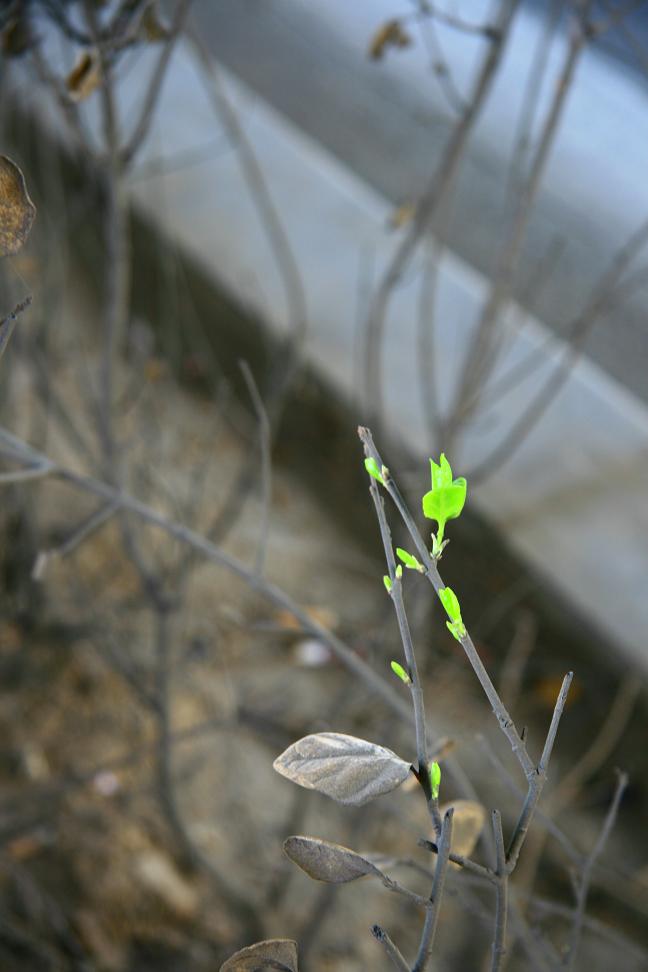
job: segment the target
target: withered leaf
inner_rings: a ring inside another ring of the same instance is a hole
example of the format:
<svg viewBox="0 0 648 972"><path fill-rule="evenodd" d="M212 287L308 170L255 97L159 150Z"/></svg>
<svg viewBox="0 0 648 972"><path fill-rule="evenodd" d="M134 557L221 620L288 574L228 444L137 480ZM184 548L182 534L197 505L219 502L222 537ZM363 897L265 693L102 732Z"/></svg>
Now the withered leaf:
<svg viewBox="0 0 648 972"><path fill-rule="evenodd" d="M323 840L304 836L290 836L284 843L283 848L286 855L308 875L315 880L336 884L348 883L366 875L380 873L373 864L349 848Z"/></svg>
<svg viewBox="0 0 648 972"><path fill-rule="evenodd" d="M297 943L291 940L275 939L260 942L238 951L227 960L220 968L220 972L276 972L298 972Z"/></svg>
<svg viewBox="0 0 648 972"><path fill-rule="evenodd" d="M404 48L411 46L412 40L408 33L404 29L400 20L396 19L390 19L380 26L370 41L368 53L372 60L381 60L386 51L389 47Z"/></svg>
<svg viewBox="0 0 648 972"><path fill-rule="evenodd" d="M486 818L486 810L481 804L470 800L458 799L438 807L442 818L450 807L454 808L452 835L452 851L457 854L466 857L471 854L483 829Z"/></svg>
<svg viewBox="0 0 648 972"><path fill-rule="evenodd" d="M97 50L89 50L82 53L74 67L67 77L65 83L71 100L79 102L85 99L97 89L102 79L100 59Z"/></svg>
<svg viewBox="0 0 648 972"><path fill-rule="evenodd" d="M5 156L0 156L0 256L13 255L21 249L30 231L36 213L36 209L28 194L24 177L19 167L11 160Z"/></svg>
<svg viewBox="0 0 648 972"><path fill-rule="evenodd" d="M409 775L410 765L388 749L362 739L339 733L326 732L306 736L293 744L275 760L273 766L277 772L301 786L318 791L343 804L359 806L400 786Z"/></svg>

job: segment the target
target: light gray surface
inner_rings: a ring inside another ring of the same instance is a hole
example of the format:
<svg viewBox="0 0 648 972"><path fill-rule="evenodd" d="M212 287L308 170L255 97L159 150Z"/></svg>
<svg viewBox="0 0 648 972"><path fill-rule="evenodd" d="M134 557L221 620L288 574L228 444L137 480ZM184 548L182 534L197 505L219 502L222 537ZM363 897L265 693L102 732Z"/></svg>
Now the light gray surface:
<svg viewBox="0 0 648 972"><path fill-rule="evenodd" d="M336 156L388 200L398 204L418 196L438 163L453 117L432 76L420 36L412 49L391 52L380 64L368 60L368 40L383 21L408 8L388 0L327 0L318 3L311 0L197 0L195 11L203 38L220 61L301 129ZM530 228L520 282L521 290L537 265L560 240L561 253L551 277L528 307L552 328L569 322L616 249L648 214L648 84L639 72L624 72L620 60L607 58L598 48L583 58ZM445 237L453 250L484 273L491 271L501 233L507 167L530 62L543 29L537 10L523 10L517 17L503 67L460 174L454 220ZM648 291L644 285L624 301L615 317L596 326L588 340L588 354L637 394L648 399ZM438 33L464 91L479 48L478 43L439 26ZM492 5L481 0L463 0L460 8L477 22ZM564 49L564 38L553 45L550 65L554 78Z"/></svg>

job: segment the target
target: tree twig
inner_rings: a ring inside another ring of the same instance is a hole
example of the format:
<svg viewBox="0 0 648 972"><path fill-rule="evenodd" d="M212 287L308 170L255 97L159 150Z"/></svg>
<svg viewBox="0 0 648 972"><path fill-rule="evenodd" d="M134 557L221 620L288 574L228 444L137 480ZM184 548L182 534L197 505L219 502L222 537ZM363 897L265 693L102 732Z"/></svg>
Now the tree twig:
<svg viewBox="0 0 648 972"><path fill-rule="evenodd" d="M0 360L3 355L14 331L18 318L32 303L31 295L25 298L17 304L11 312L0 321Z"/></svg>
<svg viewBox="0 0 648 972"><path fill-rule="evenodd" d="M451 843L454 808L450 807L444 815L441 834L439 842L439 849L431 895L416 959L411 972L423 972L427 967L433 949L435 936L439 918L441 904L448 865Z"/></svg>

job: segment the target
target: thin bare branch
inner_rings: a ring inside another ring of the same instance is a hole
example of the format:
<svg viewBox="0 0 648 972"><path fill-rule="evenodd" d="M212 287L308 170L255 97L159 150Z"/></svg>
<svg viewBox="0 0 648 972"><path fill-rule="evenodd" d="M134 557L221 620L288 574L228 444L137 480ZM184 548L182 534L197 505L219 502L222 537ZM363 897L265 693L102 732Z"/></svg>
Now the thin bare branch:
<svg viewBox="0 0 648 972"><path fill-rule="evenodd" d="M492 822L496 852L496 871L498 879L496 885L496 903L495 926L492 945L492 951L491 972L499 972L506 952L506 936L508 912L508 873L502 828L501 813L495 809L492 813Z"/></svg>
<svg viewBox="0 0 648 972"><path fill-rule="evenodd" d="M17 304L11 312L0 321L0 359L1 359L11 338L19 316L32 304L32 297L28 296Z"/></svg>
<svg viewBox="0 0 648 972"><path fill-rule="evenodd" d="M272 482L271 438L272 432L268 416L252 372L247 362L241 361L239 363L254 409L257 418L259 430L259 448L261 459L261 491L262 497L261 524L257 551L256 568L258 574L262 575L268 540Z"/></svg>
<svg viewBox="0 0 648 972"><path fill-rule="evenodd" d="M459 123L454 127L439 168L418 205L415 216L380 280L369 309L365 326L364 343L365 364L364 393L370 421L374 424L382 415L382 385L380 353L387 314L392 295L423 235L429 230L439 204L454 181L467 140L490 92L503 52L518 0L503 0L489 40L489 47L467 103L467 108Z"/></svg>
<svg viewBox="0 0 648 972"><path fill-rule="evenodd" d="M619 772L614 794L596 843L583 863L577 880L576 891L576 905L567 955L564 964L565 969L569 972L574 969L581 938L586 904L594 865L601 854L614 826L622 797L629 779L625 773Z"/></svg>
<svg viewBox="0 0 648 972"><path fill-rule="evenodd" d="M435 936L438 924L442 899L450 852L454 809L451 807L446 811L443 821L433 884L416 960L412 968L412 972L424 972L428 965L434 945Z"/></svg>
<svg viewBox="0 0 648 972"><path fill-rule="evenodd" d="M386 932L379 925L374 925L371 930L372 935L383 947L393 966L400 972L410 972L408 964L402 954Z"/></svg>
<svg viewBox="0 0 648 972"><path fill-rule="evenodd" d="M148 86L138 120L130 137L120 152L120 162L125 169L130 165L147 136L155 114L155 108L161 92L165 75L174 49L184 27L192 0L177 0L174 17L170 27L168 37L158 58L156 66Z"/></svg>

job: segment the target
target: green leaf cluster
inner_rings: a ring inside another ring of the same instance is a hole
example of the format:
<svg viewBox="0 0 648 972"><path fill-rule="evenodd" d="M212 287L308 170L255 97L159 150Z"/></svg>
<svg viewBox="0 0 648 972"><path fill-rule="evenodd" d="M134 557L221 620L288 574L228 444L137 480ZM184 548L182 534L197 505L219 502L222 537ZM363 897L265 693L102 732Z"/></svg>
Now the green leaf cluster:
<svg viewBox="0 0 648 972"><path fill-rule="evenodd" d="M438 557L443 549L443 538L446 521L459 516L463 509L466 499L467 483L465 478L461 477L453 480L452 469L446 457L442 452L438 465L430 458L431 474L431 490L426 493L422 499L423 512L426 518L436 521L438 528L434 541L433 555Z"/></svg>

